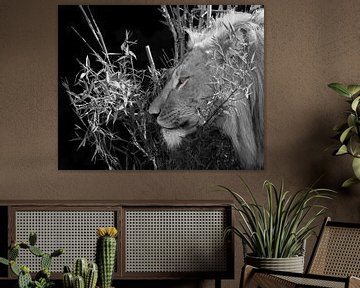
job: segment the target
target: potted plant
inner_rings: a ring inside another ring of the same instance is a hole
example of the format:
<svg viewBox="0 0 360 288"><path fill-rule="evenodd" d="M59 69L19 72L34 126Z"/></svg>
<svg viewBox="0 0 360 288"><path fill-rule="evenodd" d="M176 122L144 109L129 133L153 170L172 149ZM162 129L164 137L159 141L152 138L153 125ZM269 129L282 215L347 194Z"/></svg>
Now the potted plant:
<svg viewBox="0 0 360 288"><path fill-rule="evenodd" d="M326 207L318 204L318 200L325 199L331 199L331 195L334 191L327 189L315 189L311 187L302 189L295 193L285 190L282 182L280 189L267 179L264 183L264 188L267 194L267 201L266 205L261 205L256 199L250 188L244 183L247 193L250 197L252 201L247 201L241 195L226 187L220 186L223 189L229 192L234 198L237 203L232 206L240 215L239 227L229 227L226 232L232 232L241 238L244 246L249 249L244 249L244 253L245 263L256 267L282 271L298 272L302 273L304 268L304 250L305 242L314 231L316 226L315 221L318 217L324 213ZM250 253L246 252L250 249Z"/></svg>
<svg viewBox="0 0 360 288"><path fill-rule="evenodd" d="M37 237L36 233L30 233L29 238L29 243L21 242L12 242L9 249L8 254L8 259L6 258L0 257L0 263L9 266L11 270L18 278L17 288L49 288L54 286L54 282L50 280L50 266L54 257L58 257L64 253L64 249L58 249L50 253L45 253L36 245L37 241ZM16 262L20 252L20 249L27 250L35 256L40 258L40 266L41 270L36 274L34 279L32 279L32 275L29 273L31 272L29 267L25 265L20 265Z"/></svg>
<svg viewBox="0 0 360 288"><path fill-rule="evenodd" d="M328 85L328 86L339 94L345 97L351 108L347 113L347 118L345 122L338 125L333 129L337 132L336 138L338 138L340 143L337 148L334 152L335 155L350 155L352 158L352 168L354 173L354 177L352 177L343 182L342 187L348 187L354 184L360 183L360 113L360 109L359 105L360 99L360 85L346 85L339 83L332 83Z"/></svg>

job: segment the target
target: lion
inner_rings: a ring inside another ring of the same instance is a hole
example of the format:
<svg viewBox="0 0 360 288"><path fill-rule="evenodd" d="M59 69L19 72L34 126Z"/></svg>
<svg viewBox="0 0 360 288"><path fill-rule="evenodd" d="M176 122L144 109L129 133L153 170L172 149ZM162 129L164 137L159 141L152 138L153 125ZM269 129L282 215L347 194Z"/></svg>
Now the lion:
<svg viewBox="0 0 360 288"><path fill-rule="evenodd" d="M188 52L178 64L168 72L170 76L163 89L150 105L148 112L157 116L157 122L161 127L162 134L167 145L171 149L176 149L180 145L183 138L205 125L213 125L230 138L242 169L263 169L263 112L264 53L264 14L261 10L254 14L235 12L230 12L223 16L216 19L211 27L199 32L189 30Z"/></svg>

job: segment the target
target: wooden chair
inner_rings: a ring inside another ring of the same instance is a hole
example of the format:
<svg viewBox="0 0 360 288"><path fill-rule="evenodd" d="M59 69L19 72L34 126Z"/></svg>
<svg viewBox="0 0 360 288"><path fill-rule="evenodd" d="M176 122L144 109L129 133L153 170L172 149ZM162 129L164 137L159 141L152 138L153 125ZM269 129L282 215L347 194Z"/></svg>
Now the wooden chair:
<svg viewBox="0 0 360 288"><path fill-rule="evenodd" d="M312 287L351 288L360 287L360 248L360 224L351 223L333 222L330 218L326 218L323 225L305 274L286 272L282 272L260 269L247 265L243 268L240 287L245 288L254 288L293 287Z"/></svg>

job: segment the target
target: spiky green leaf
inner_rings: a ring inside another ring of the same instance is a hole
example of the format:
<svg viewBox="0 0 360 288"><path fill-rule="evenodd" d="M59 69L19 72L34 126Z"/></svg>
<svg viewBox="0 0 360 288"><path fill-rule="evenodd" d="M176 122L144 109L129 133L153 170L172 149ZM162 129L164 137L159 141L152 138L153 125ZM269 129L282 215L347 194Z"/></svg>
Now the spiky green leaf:
<svg viewBox="0 0 360 288"><path fill-rule="evenodd" d="M231 231L242 239L245 245L249 246L253 253L259 257L288 257L300 255L304 241L313 233L314 225L311 224L324 212L324 207L316 204L318 200L331 198L332 190L307 188L299 190L295 193L291 193L284 189L283 182L280 189L268 181L264 181L264 187L267 193L267 200L266 206L259 205L256 201L248 202L239 194L225 187L224 189L233 195L237 203L234 208L241 216L240 229L232 226ZM310 214L310 210L315 214Z"/></svg>

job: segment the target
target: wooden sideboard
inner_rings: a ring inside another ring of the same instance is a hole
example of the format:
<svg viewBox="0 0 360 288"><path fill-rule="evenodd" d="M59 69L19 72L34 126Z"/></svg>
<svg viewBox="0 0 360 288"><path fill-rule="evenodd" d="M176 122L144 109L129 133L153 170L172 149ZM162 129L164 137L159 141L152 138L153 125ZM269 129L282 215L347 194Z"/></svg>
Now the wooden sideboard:
<svg viewBox="0 0 360 288"><path fill-rule="evenodd" d="M95 260L96 228L100 226L115 226L119 229L118 244L118 249L114 281L120 281L167 280L190 280L215 279L216 286L220 286L220 279L234 279L234 241L233 236L223 237L224 228L232 225L233 215L231 204L220 201L147 202L131 201L121 202L111 201L4 201L0 203L0 225L2 231L0 235L0 256L7 256L7 248L12 241L26 241L30 232L35 231L38 235L38 246L45 251L64 247L65 253L54 260L51 267L53 279L60 279L63 266L72 264L77 257L86 257L90 260ZM0 279L4 284L15 277L6 266L0 264ZM36 271L38 259L31 255L20 255L19 259L29 265L32 271Z"/></svg>

